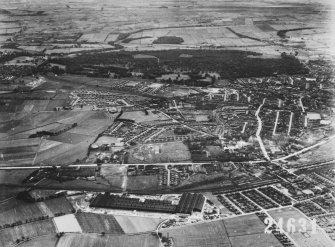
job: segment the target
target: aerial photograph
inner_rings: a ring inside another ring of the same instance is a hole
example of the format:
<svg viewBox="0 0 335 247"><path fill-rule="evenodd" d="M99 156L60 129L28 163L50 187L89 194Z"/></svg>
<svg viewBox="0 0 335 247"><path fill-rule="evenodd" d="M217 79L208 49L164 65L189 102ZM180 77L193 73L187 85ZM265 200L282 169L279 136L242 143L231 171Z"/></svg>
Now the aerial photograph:
<svg viewBox="0 0 335 247"><path fill-rule="evenodd" d="M0 0L0 247L294 247L335 247L335 0Z"/></svg>

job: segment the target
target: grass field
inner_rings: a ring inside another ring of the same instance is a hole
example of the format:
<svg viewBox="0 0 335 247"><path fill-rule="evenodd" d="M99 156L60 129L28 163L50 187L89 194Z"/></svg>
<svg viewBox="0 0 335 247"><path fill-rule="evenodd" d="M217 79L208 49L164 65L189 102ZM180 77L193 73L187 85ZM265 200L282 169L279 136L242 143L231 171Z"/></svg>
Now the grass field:
<svg viewBox="0 0 335 247"><path fill-rule="evenodd" d="M145 176L128 176L127 181L127 189L131 191L132 190L136 191L137 190L152 190L157 189L158 185L158 176L156 175L147 175Z"/></svg>
<svg viewBox="0 0 335 247"><path fill-rule="evenodd" d="M110 215L106 215L90 213L78 213L75 215L81 227L83 232L88 233L99 233L103 232L111 234L123 234L124 232L119 224L116 220L114 216Z"/></svg>
<svg viewBox="0 0 335 247"><path fill-rule="evenodd" d="M295 227L296 231L292 233L289 233L290 237L300 246L307 247L326 247L335 246L334 242L322 231L318 229L314 234L312 231L312 225L310 220L303 214L295 208L284 208L282 209L277 209L269 211L269 213L277 222L281 217L283 220L283 227L285 231L288 231L287 224L289 219L294 219L295 222L291 222ZM299 231L305 231L299 221L303 221L304 220L307 222L306 227L306 235L304 235Z"/></svg>
<svg viewBox="0 0 335 247"><path fill-rule="evenodd" d="M31 238L35 237L49 234L54 233L55 235L56 231L56 230L52 222L52 220L42 220L44 221L39 221L14 227L12 228L7 228L1 231L0 232L0 247L6 247L13 246L17 239L21 239L23 237L27 237Z"/></svg>
<svg viewBox="0 0 335 247"><path fill-rule="evenodd" d="M132 216L128 216L114 215L115 218L120 225L124 232L128 234L135 233L151 231L155 230L159 224L162 220L162 219L143 217Z"/></svg>
<svg viewBox="0 0 335 247"><path fill-rule="evenodd" d="M96 234L66 234L58 241L57 247L93 247L91 246L98 247L129 247L133 246L140 247L156 247L160 246L160 242L157 236L155 236L150 233L149 234L127 235L120 235L118 236L114 235L110 236L106 235L104 236L100 236Z"/></svg>

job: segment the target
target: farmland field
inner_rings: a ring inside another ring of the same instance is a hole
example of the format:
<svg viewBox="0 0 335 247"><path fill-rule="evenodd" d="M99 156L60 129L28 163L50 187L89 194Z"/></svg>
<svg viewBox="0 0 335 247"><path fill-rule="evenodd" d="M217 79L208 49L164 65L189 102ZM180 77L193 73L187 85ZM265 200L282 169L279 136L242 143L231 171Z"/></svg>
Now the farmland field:
<svg viewBox="0 0 335 247"><path fill-rule="evenodd" d="M116 220L114 216L110 215L106 215L90 213L78 213L75 215L81 227L83 232L88 233L100 233L102 232L116 234L120 234L124 233L124 232L117 221Z"/></svg>
<svg viewBox="0 0 335 247"><path fill-rule="evenodd" d="M14 184L21 183L30 173L31 175L32 170L28 170L24 169L26 170L1 170L0 173L0 183L4 183L5 182L9 184Z"/></svg>
<svg viewBox="0 0 335 247"><path fill-rule="evenodd" d="M283 227L285 231L288 231L287 224L290 218L294 219L294 222L291 224L294 225L296 230L294 233L289 233L290 237L300 246L309 247L327 247L335 245L333 241L321 230L319 228L314 234L312 231L312 225L310 220L306 216L296 209L289 207L290 208L276 209L269 211L269 213L277 222L281 217L283 220ZM307 221L306 228L306 233L305 235L300 231L305 231L301 227L300 221L303 220Z"/></svg>
<svg viewBox="0 0 335 247"><path fill-rule="evenodd" d="M52 220L42 220L44 221L39 221L27 224L25 224L11 228L7 228L0 231L0 247L6 247L13 246L17 239L21 239L23 236L32 238L35 237L49 234L54 233L55 235L56 231L56 230L52 222Z"/></svg>
<svg viewBox="0 0 335 247"><path fill-rule="evenodd" d="M179 247L199 247L203 246L210 247L227 247L231 246L229 240L223 221L215 221L206 223L194 224L186 226L173 228L169 229L163 229L162 232L164 236L168 235L174 239L173 240L174 246Z"/></svg>
<svg viewBox="0 0 335 247"><path fill-rule="evenodd" d="M162 219L144 217L134 216L128 216L114 215L115 218L120 225L124 232L128 234L142 232L152 231L156 229L159 224L162 220Z"/></svg>
<svg viewBox="0 0 335 247"><path fill-rule="evenodd" d="M251 246L266 247L270 246L277 247L281 247L281 244L273 235L264 233L265 225L256 215L252 214L251 215L241 216L211 222L199 223L168 229L161 230L166 237L167 232L173 239L175 246L190 246L195 247L210 246L214 247L219 246L245 247L247 242Z"/></svg>
<svg viewBox="0 0 335 247"><path fill-rule="evenodd" d="M16 196L17 194L18 193L24 190L24 188L12 188L5 186L1 186L0 184L0 201L2 201ZM2 180L1 179L1 175L0 177L0 181L4 181Z"/></svg>
<svg viewBox="0 0 335 247"><path fill-rule="evenodd" d="M265 226L263 222L254 214L250 214L252 215L241 216L232 218L225 219L224 222L229 237L232 237L242 235L248 235L255 234L264 233Z"/></svg>
<svg viewBox="0 0 335 247"><path fill-rule="evenodd" d="M65 215L58 217L53 218L53 221L58 232L82 232L81 226L79 224L74 214L67 214L69 215Z"/></svg>
<svg viewBox="0 0 335 247"><path fill-rule="evenodd" d="M80 142L87 140L85 139L92 137L90 136L81 134L77 134L68 132L65 132L61 134L56 136L50 137L50 140L66 143L72 144L76 144Z"/></svg>
<svg viewBox="0 0 335 247"><path fill-rule="evenodd" d="M44 201L45 204L48 208L53 214L59 213L63 213L68 214L72 213L73 208L70 202L64 197L59 197L61 198L57 198Z"/></svg>
<svg viewBox="0 0 335 247"><path fill-rule="evenodd" d="M57 247L90 247L94 246L109 247L128 247L132 246L141 247L157 247L161 246L158 237L151 234L150 232L146 234L126 235L114 235L110 236L106 235L104 236L100 236L96 234L66 234L58 241Z"/></svg>
<svg viewBox="0 0 335 247"><path fill-rule="evenodd" d="M270 247L282 247L283 245L271 234L258 233L256 234L237 236L231 237L229 238L232 245L232 247L245 247L247 242L248 247L249 246L266 247L272 246Z"/></svg>
<svg viewBox="0 0 335 247"><path fill-rule="evenodd" d="M20 221L25 222L26 219L36 218L44 215L42 211L40 209L37 204L33 203L19 203L22 204L7 210L0 213L0 225L9 224L16 223L14 222Z"/></svg>
<svg viewBox="0 0 335 247"><path fill-rule="evenodd" d="M20 247L55 247L56 244L58 239L56 236L56 234L49 234L51 235L46 235L40 236L34 239L33 239L21 244Z"/></svg>

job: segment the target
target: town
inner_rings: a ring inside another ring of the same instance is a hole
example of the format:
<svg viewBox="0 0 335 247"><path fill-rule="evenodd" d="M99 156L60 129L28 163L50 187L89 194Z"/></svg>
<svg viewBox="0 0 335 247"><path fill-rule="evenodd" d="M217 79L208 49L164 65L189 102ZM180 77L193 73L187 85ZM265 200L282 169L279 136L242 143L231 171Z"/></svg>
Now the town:
<svg viewBox="0 0 335 247"><path fill-rule="evenodd" d="M4 0L0 18L0 247L23 246L89 247L94 246L181 246L266 247L271 246L324 247L335 246L335 78L334 55L331 49L332 34L328 27L334 6L316 1L279 3L256 0L253 6L245 1L206 1L118 1L61 0L61 4L33 0L29 2Z"/></svg>

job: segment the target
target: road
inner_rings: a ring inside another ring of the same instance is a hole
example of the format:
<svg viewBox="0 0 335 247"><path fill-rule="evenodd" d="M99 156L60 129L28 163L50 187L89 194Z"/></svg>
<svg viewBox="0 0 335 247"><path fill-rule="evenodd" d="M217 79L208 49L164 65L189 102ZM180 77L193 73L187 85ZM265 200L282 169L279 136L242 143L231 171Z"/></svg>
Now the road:
<svg viewBox="0 0 335 247"><path fill-rule="evenodd" d="M293 112L291 112L290 118L288 131L287 134L289 136L291 131L293 116Z"/></svg>
<svg viewBox="0 0 335 247"><path fill-rule="evenodd" d="M263 101L264 102L260 105L255 114L256 117L258 122L258 128L256 134L256 136L262 151L264 156L267 160L270 160L270 157L269 157L264 145L264 144L260 136L260 135L262 128L262 121L260 117L259 118L259 113L261 109L264 104L266 99L264 97Z"/></svg>
<svg viewBox="0 0 335 247"><path fill-rule="evenodd" d="M59 166L61 165L53 166L49 165L41 166L4 166L0 167L0 170L12 170L31 169L50 168L54 167L58 168L63 167L71 167L75 168L86 167L97 167L97 164L74 164L76 165ZM209 164L212 162L201 163L197 163L186 162L182 163L154 163L144 164L140 163L136 164L123 164L124 166L133 165L137 166L142 165L147 166L145 165L165 166L167 167L169 165L200 165ZM105 167L109 167L114 165L118 165L120 164L110 163L105 163L100 166Z"/></svg>
<svg viewBox="0 0 335 247"><path fill-rule="evenodd" d="M278 110L276 116L275 125L273 131L273 135L275 135L277 127L279 116L280 112Z"/></svg>

